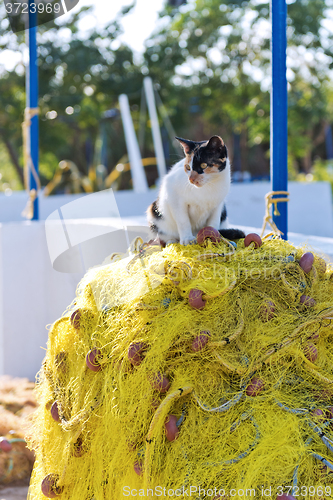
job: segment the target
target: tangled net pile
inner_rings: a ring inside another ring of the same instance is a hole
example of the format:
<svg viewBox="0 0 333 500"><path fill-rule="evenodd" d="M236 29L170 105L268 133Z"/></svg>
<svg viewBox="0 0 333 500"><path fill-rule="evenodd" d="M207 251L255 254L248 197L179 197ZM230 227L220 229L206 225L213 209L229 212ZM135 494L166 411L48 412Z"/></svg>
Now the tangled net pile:
<svg viewBox="0 0 333 500"><path fill-rule="evenodd" d="M134 489L143 496L155 495L157 487L183 491L192 487L192 498L202 498L204 494L216 498L228 498L231 490L256 489L257 497L263 489L272 488L265 498L276 498L282 487L294 486L294 495L303 486L311 498L332 498L329 487L333 461L333 268L315 253L313 262L302 264L301 257L307 251L273 236L264 238L260 248L253 241L248 247L239 239L238 246L222 238L216 244L209 238L193 246L170 245L163 249L153 244L136 244L135 252L119 261L115 255L111 264L91 269L79 284L76 299L63 316L50 329L47 353L38 379L37 394L40 406L34 417L29 444L37 453L31 482L29 499L38 500L59 496L62 500L118 500Z"/></svg>

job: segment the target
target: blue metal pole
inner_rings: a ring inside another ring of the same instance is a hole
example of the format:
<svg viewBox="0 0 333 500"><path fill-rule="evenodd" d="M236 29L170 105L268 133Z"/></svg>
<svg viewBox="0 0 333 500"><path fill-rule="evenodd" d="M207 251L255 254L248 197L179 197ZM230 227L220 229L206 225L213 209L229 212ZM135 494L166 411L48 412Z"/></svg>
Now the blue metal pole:
<svg viewBox="0 0 333 500"><path fill-rule="evenodd" d="M35 10L34 6L36 6L35 0L29 0L29 27L27 31L29 44L29 64L27 70L26 87L26 100L27 108L38 108L38 77L37 54L37 42L36 38L37 28L37 12L31 12ZM30 135L30 150L31 160L38 176L39 152L39 128L38 115L36 115L31 118ZM30 170L29 183L30 192L33 188L37 191L38 186L35 177ZM38 196L34 202L34 209L33 220L39 220L39 209Z"/></svg>
<svg viewBox="0 0 333 500"><path fill-rule="evenodd" d="M332 129L331 125L327 125L325 132L325 136L326 152L327 159L329 160L333 159L333 148L332 133Z"/></svg>
<svg viewBox="0 0 333 500"><path fill-rule="evenodd" d="M286 50L287 44L286 31L287 11L286 0L271 0L272 36L272 80L271 103L271 130L270 134L271 152L271 178L273 191L287 191L288 181L288 175L287 152L288 145L287 130L287 110L288 104L286 70ZM287 202L281 202L276 205L280 214L275 216L273 210L273 219L279 230L283 232L282 238L287 240L288 224L287 216L288 212Z"/></svg>

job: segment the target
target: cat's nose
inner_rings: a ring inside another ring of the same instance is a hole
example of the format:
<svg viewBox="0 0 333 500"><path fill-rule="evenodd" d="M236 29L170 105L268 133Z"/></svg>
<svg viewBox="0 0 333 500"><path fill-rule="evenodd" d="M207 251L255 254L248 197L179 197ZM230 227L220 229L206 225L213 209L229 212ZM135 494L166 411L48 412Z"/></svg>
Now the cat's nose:
<svg viewBox="0 0 333 500"><path fill-rule="evenodd" d="M201 185L200 184L199 180L195 179L190 177L189 180L193 185L197 186Z"/></svg>

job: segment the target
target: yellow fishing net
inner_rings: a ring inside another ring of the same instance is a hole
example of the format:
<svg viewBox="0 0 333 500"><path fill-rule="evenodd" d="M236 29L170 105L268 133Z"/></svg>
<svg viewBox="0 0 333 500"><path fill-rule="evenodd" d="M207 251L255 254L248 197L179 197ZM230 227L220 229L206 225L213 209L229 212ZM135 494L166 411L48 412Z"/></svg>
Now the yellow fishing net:
<svg viewBox="0 0 333 500"><path fill-rule="evenodd" d="M37 452L29 493L30 500L58 497L62 500L118 500L128 497L176 496L198 498L241 498L254 495L275 500L282 492L308 498L333 498L333 337L333 268L315 253L313 266L300 266L300 257L310 249L298 248L276 237L264 238L261 248L239 239L237 247L223 239L215 244L208 240L202 245L183 246L174 244L164 248L142 245L119 261L115 255L109 264L91 269L79 284L76 299L63 316L50 328L47 353L38 377L37 394L40 405L32 424L29 446Z"/></svg>

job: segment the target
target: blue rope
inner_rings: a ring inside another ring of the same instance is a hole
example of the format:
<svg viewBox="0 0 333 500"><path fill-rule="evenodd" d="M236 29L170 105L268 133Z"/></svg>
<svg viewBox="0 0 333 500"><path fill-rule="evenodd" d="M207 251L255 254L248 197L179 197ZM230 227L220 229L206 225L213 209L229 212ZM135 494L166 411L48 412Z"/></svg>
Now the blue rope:
<svg viewBox="0 0 333 500"><path fill-rule="evenodd" d="M177 420L176 425L178 428L182 423L186 414L186 405L184 405L182 411L182 413L179 419Z"/></svg>
<svg viewBox="0 0 333 500"><path fill-rule="evenodd" d="M293 485L292 494L294 494L294 488L296 488L298 483L298 474L299 464L298 464L295 469L293 475ZM314 438L310 437L306 440L305 445L306 446L308 446Z"/></svg>
<svg viewBox="0 0 333 500"><path fill-rule="evenodd" d="M189 483L189 479L192 473L192 468L189 461L186 453L182 447L181 450L181 451L186 461L187 467L187 473L185 477L185 480L183 486L185 488L187 487Z"/></svg>
<svg viewBox="0 0 333 500"><path fill-rule="evenodd" d="M10 442L8 443L12 443L21 442L26 443L25 439L19 438L14 438L7 440Z"/></svg>
<svg viewBox="0 0 333 500"><path fill-rule="evenodd" d="M309 420L307 422L310 427L317 433L323 442L330 451L333 452L333 442L323 433L322 429Z"/></svg>
<svg viewBox="0 0 333 500"><path fill-rule="evenodd" d="M319 460L325 465L333 471L333 464L324 458L320 455L315 453L311 453L311 455L315 458Z"/></svg>
<svg viewBox="0 0 333 500"><path fill-rule="evenodd" d="M228 401L220 406L214 408L210 408L206 405L200 402L200 401L196 395L194 393L194 396L200 408L206 411L211 412L223 412L228 410L237 404L240 400L244 394L244 390L243 390L238 393L232 398Z"/></svg>
<svg viewBox="0 0 333 500"><path fill-rule="evenodd" d="M237 463L242 459L249 455L253 450L258 443L260 439L260 431L258 426L254 419L250 417L251 421L255 427L256 429L256 435L254 440L246 450L235 458L223 462L215 463L206 463L203 465L208 466L222 466L233 465Z"/></svg>
<svg viewBox="0 0 333 500"><path fill-rule="evenodd" d="M146 448L145 444L144 446L140 447L138 451L137 452L137 457L140 461L140 459L144 459Z"/></svg>
<svg viewBox="0 0 333 500"><path fill-rule="evenodd" d="M333 442L326 436L321 428L310 420L306 419L308 424L315 433L319 435L320 438L329 450L333 453ZM307 409L297 409L293 410L284 405L275 399L276 404L283 409L291 413L296 414L304 414L310 411ZM319 460L325 465L333 471L333 464L320 455L312 452L311 455L315 458ZM298 473L299 465L297 465L294 471L293 476L293 490L297 487L298 481ZM306 447L312 442L312 437L309 437L305 443ZM325 428L330 425L330 422L326 422L321 425Z"/></svg>
<svg viewBox="0 0 333 500"><path fill-rule="evenodd" d="M304 415L309 412L309 410L305 408L293 409L290 408L280 402L275 398L274 399L275 403L281 408L291 413L296 414Z"/></svg>
<svg viewBox="0 0 333 500"><path fill-rule="evenodd" d="M233 432L242 422L243 421L250 417L251 413L249 412L244 412L237 421L236 421L232 424L230 428L230 432Z"/></svg>
<svg viewBox="0 0 333 500"><path fill-rule="evenodd" d="M299 465L297 465L294 471L293 476L292 494L294 494L294 489L297 487L298 483L298 473Z"/></svg>

